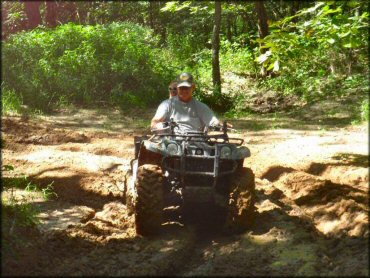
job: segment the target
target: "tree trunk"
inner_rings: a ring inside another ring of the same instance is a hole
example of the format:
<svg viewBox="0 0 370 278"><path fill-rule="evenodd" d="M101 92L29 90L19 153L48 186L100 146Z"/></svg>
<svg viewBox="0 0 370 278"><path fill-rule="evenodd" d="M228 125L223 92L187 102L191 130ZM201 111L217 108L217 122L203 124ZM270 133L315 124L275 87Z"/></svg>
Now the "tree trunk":
<svg viewBox="0 0 370 278"><path fill-rule="evenodd" d="M45 18L46 24L50 27L55 27L57 24L57 3L54 1L46 1L46 14Z"/></svg>
<svg viewBox="0 0 370 278"><path fill-rule="evenodd" d="M79 24L86 24L87 22L87 17L88 7L87 5L88 3L85 4L85 2L80 2L76 5L75 6L75 14L76 20L78 19Z"/></svg>
<svg viewBox="0 0 370 278"><path fill-rule="evenodd" d="M160 9L166 5L166 2L164 1L159 1L158 4L157 11L157 15L159 20L160 30L160 44L162 45L166 45L167 43L167 20L160 11Z"/></svg>
<svg viewBox="0 0 370 278"><path fill-rule="evenodd" d="M227 38L229 42L232 42L232 21L231 14L228 14L227 17L227 23L226 30Z"/></svg>
<svg viewBox="0 0 370 278"><path fill-rule="evenodd" d="M28 29L33 29L37 27L39 25L41 25L41 18L40 9L41 1L25 1L25 9L28 21Z"/></svg>
<svg viewBox="0 0 370 278"><path fill-rule="evenodd" d="M70 15L70 21L75 22L77 22L78 14L78 12L77 7L75 2L67 2L68 4L66 8L68 12Z"/></svg>
<svg viewBox="0 0 370 278"><path fill-rule="evenodd" d="M268 34L268 23L267 21L268 19L265 7L263 1L255 1L255 4L258 17L258 26L260 38L263 38L267 36Z"/></svg>
<svg viewBox="0 0 370 278"><path fill-rule="evenodd" d="M296 14L299 10L300 6L300 2L298 1L292 1L290 8L290 15L292 16ZM296 17L291 20L295 23L297 23L298 22L298 18Z"/></svg>
<svg viewBox="0 0 370 278"><path fill-rule="evenodd" d="M149 3L148 17L149 15L148 21L149 19L149 24L150 28L154 30L154 13L155 3L151 1Z"/></svg>
<svg viewBox="0 0 370 278"><path fill-rule="evenodd" d="M265 38L268 34L268 24L267 19L268 21L266 10L263 1L255 1L255 5L257 13L258 19L258 23L259 35L261 39ZM262 76L266 76L267 75L267 71L263 64L262 66L261 68L261 72ZM267 49L265 48L261 48L262 45L263 47L263 44L261 42L260 49L260 51L262 54L266 52Z"/></svg>
<svg viewBox="0 0 370 278"><path fill-rule="evenodd" d="M219 60L220 38L221 16L221 2L219 1L215 1L215 8L214 25L213 29L212 48L212 75L213 81L214 93L219 94L221 94L221 82L220 69Z"/></svg>
<svg viewBox="0 0 370 278"><path fill-rule="evenodd" d="M2 40L6 39L6 35L7 35L5 32L6 28L5 30L5 22L8 16L8 10L4 8L4 4L2 2L1 6L2 10L1 17L2 27L1 38Z"/></svg>

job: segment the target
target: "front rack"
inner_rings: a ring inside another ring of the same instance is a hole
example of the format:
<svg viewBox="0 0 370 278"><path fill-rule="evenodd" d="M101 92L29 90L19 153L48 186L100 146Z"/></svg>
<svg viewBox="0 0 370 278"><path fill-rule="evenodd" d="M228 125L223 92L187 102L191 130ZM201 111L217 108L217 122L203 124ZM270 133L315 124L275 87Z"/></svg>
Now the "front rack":
<svg viewBox="0 0 370 278"><path fill-rule="evenodd" d="M197 142L201 141L213 144L214 143L231 143L240 146L244 143L244 139L240 138L229 138L229 137L222 134L210 135L206 135L203 133L195 133L194 131L194 134L190 133L184 134L165 134L167 133L155 134L153 135L148 139L152 141L159 140L161 139L159 138L165 137L170 138L175 141L180 141L184 140L188 142L189 141L197 141Z"/></svg>

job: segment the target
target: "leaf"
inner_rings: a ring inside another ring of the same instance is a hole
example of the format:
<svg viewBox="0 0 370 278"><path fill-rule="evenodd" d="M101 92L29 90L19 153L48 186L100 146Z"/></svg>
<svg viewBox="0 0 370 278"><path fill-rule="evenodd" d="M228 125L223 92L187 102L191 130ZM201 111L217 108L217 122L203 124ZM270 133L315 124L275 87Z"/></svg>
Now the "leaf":
<svg viewBox="0 0 370 278"><path fill-rule="evenodd" d="M269 71L273 69L274 67L274 63L271 63L267 69Z"/></svg>
<svg viewBox="0 0 370 278"><path fill-rule="evenodd" d="M335 39L331 38L326 41L330 43L330 44L334 44L335 43Z"/></svg>
<svg viewBox="0 0 370 278"><path fill-rule="evenodd" d="M336 10L330 9L326 11L325 11L323 15L326 15L335 13L342 12L342 10L339 6L339 8L335 9Z"/></svg>
<svg viewBox="0 0 370 278"><path fill-rule="evenodd" d="M360 6L360 3L357 1L350 0L347 4L349 7L354 8Z"/></svg>
<svg viewBox="0 0 370 278"><path fill-rule="evenodd" d="M315 11L320 7L326 4L327 3L321 2L319 2L319 3L315 5L315 6L302 11L296 15L301 15L313 12Z"/></svg>
<svg viewBox="0 0 370 278"><path fill-rule="evenodd" d="M159 10L163 12L168 11L173 12L177 11L177 9L179 5L176 1L170 1L169 3L168 1L164 7Z"/></svg>
<svg viewBox="0 0 370 278"><path fill-rule="evenodd" d="M341 33L340 32L339 37L342 38L346 37L351 34L351 31L349 31L345 33Z"/></svg>
<svg viewBox="0 0 370 278"><path fill-rule="evenodd" d="M13 171L14 169L15 168L11 165L3 165L4 169L4 171Z"/></svg>
<svg viewBox="0 0 370 278"><path fill-rule="evenodd" d="M279 71L279 62L277 59L274 63L274 66L273 71L275 72Z"/></svg>
<svg viewBox="0 0 370 278"><path fill-rule="evenodd" d="M267 52L263 54L256 58L256 61L260 63L261 64L265 62L268 58L270 55L271 57L271 51L267 51Z"/></svg>

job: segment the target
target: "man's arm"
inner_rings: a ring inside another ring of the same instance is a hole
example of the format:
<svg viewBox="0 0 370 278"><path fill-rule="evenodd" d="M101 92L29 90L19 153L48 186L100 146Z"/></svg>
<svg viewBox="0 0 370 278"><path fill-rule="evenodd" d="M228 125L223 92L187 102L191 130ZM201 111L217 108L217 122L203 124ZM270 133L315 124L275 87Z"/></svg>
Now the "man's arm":
<svg viewBox="0 0 370 278"><path fill-rule="evenodd" d="M151 121L151 128L158 128L156 125L165 121L165 118L164 117L160 118L157 118L153 117L153 119Z"/></svg>
<svg viewBox="0 0 370 278"><path fill-rule="evenodd" d="M151 128L156 128L156 125L165 121L166 119L166 117L169 112L169 105L168 100L164 100L159 106L154 116L151 121ZM158 126L157 128L159 128Z"/></svg>

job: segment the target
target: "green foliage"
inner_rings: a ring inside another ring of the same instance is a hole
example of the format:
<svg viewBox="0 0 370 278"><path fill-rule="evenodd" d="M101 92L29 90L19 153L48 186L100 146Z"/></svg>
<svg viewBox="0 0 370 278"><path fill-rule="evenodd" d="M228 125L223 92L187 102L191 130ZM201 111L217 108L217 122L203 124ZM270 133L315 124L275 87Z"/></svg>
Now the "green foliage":
<svg viewBox="0 0 370 278"><path fill-rule="evenodd" d="M35 228L39 223L39 219L36 217L39 212L35 206L30 203L10 201L2 201L1 207L2 227L2 253L5 252L17 258L19 254L18 254L17 250L24 244L23 238L26 232L28 234L32 228Z"/></svg>
<svg viewBox="0 0 370 278"><path fill-rule="evenodd" d="M10 90L8 89L4 86L3 85L1 89L2 93L2 99L1 97L2 106L2 113L3 115L14 114L19 114L21 111L22 100L21 100L19 95L16 94L14 90Z"/></svg>
<svg viewBox="0 0 370 278"><path fill-rule="evenodd" d="M352 95L365 95L368 89L368 81L366 77L368 73L368 42L367 38L368 18L368 12L360 12L362 3L354 1L349 9L345 2L319 2L306 9L299 11L294 16L288 16L270 24L270 34L263 39L255 39L259 46L253 50L256 57L255 62L263 66L274 74L270 76L257 78L258 90L272 90L285 95L296 95L308 102L312 102L323 99L342 97ZM249 73L253 75L253 63L250 63ZM268 50L260 54L261 49Z"/></svg>
<svg viewBox="0 0 370 278"><path fill-rule="evenodd" d="M251 112L244 103L257 93L272 91L281 96L297 96L308 103L331 97L338 98L355 94L363 96L367 91L368 57L368 3L357 1L345 1L277 3L269 1L264 2L268 17L270 34L263 39L259 38L255 3L222 3L220 65L223 82L222 95L213 93L211 39L214 16L214 3L193 1L149 2L68 2L58 3L60 8L58 17L62 25L53 30L41 27L30 32L24 32L10 37L3 45L3 112L17 110L21 103L36 111L47 111L59 107L65 107L72 103L79 105L117 105L122 108L154 106L167 97L166 86L180 71L188 71L194 74L197 84L195 96L219 112L229 111L231 116ZM6 10L5 25L9 33L21 30L25 15L21 3L1 3ZM230 89L226 75L231 73L250 80L248 84ZM267 76L258 76L262 65L271 73ZM74 20L71 12L74 5L80 17ZM82 24L62 24L71 20Z"/></svg>
<svg viewBox="0 0 370 278"><path fill-rule="evenodd" d="M24 4L19 1L15 2L16 1L2 1L1 4L2 14L3 20L2 24L3 36L7 37L11 34L18 32L25 29L26 27L27 20L24 9L23 5Z"/></svg>
<svg viewBox="0 0 370 278"><path fill-rule="evenodd" d="M248 72L251 74L257 74L257 68L254 59L253 51L247 47L243 47L240 43L236 42L232 43L225 39L221 41L220 67L226 71L230 71L238 74L242 74Z"/></svg>
<svg viewBox="0 0 370 278"><path fill-rule="evenodd" d="M37 216L39 210L22 196L20 197L15 195L15 189L24 189L28 191L32 188L36 189L37 187L25 177L17 178L6 178L2 177L2 202L1 206L2 210L2 248L13 255L17 255L15 251L22 243L22 235L25 229L34 228L39 224L39 220ZM13 172L15 167L11 165L2 165L2 172ZM3 197L6 190L8 192L7 197Z"/></svg>
<svg viewBox="0 0 370 278"><path fill-rule="evenodd" d="M369 101L368 99L364 99L366 100L362 101L361 106L361 119L364 121L369 121Z"/></svg>
<svg viewBox="0 0 370 278"><path fill-rule="evenodd" d="M4 67L3 80L6 86L18 95L30 107L46 111L69 102L80 104L95 104L104 101L123 106L138 105L146 106L164 97L166 84L172 75L172 68L162 56L162 51L156 47L156 38L149 29L131 23L114 23L107 25L85 26L70 23L59 27L54 30L39 28L29 32L25 32L15 35L4 44L3 51L3 63Z"/></svg>
<svg viewBox="0 0 370 278"><path fill-rule="evenodd" d="M52 182L45 187L41 187L34 183L26 176L23 176L19 177L8 177L6 178L2 177L2 183L3 185L2 190L17 189L23 189L28 192L39 192L41 191L45 200L49 200L53 197L58 197L54 190L53 183L55 182ZM2 171L4 172L8 172L12 173L15 169L13 165L8 165L4 164L6 165L2 165ZM13 195L13 190L11 196L9 199L11 203L17 202L16 201Z"/></svg>
<svg viewBox="0 0 370 278"><path fill-rule="evenodd" d="M2 215L3 223L11 222L15 220L17 225L20 227L33 227L39 224L39 219L38 221L37 215L39 211L31 204L22 202L18 203L10 202L11 203L5 202L2 205Z"/></svg>
<svg viewBox="0 0 370 278"><path fill-rule="evenodd" d="M360 15L353 16L347 13L343 13L342 7L332 8L330 3L320 2L313 7L301 11L294 16L288 17L276 22L270 26L271 34L262 39L255 40L262 44L261 48L269 48L268 52L259 56L256 60L271 69L274 68L274 63L285 60L300 53L301 48L307 48L313 49L318 46L335 53L339 51L345 51L346 48L355 48L366 49L367 45L367 35L364 31L368 26L368 13L366 12ZM312 13L313 15L307 20L301 20L296 23L292 22L292 18L299 18Z"/></svg>

